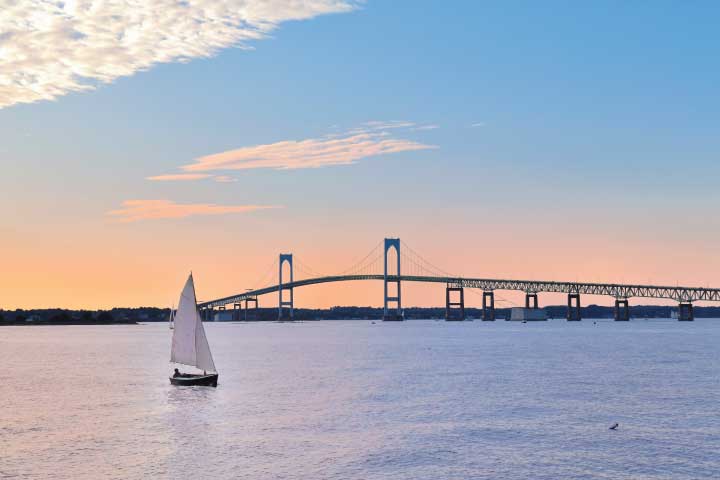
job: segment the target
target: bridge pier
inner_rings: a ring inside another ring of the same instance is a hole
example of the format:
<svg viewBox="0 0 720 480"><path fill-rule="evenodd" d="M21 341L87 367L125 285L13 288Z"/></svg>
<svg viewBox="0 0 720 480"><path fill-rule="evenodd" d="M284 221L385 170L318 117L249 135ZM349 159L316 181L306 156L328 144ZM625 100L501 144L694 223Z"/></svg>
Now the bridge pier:
<svg viewBox="0 0 720 480"><path fill-rule="evenodd" d="M525 308L528 309L538 309L538 297L536 292L528 292L526 293L525 302Z"/></svg>
<svg viewBox="0 0 720 480"><path fill-rule="evenodd" d="M464 289L461 287L456 287L448 285L446 287L446 306L445 317L446 321L465 321L464 296ZM451 295L456 292L459 293L459 302L451 302Z"/></svg>
<svg viewBox="0 0 720 480"><path fill-rule="evenodd" d="M244 319L247 323L248 319L248 315L249 305L251 302L254 303L253 312L254 310L254 319L255 321L259 321L258 300L256 296L254 297L249 297L245 299L245 312Z"/></svg>
<svg viewBox="0 0 720 480"><path fill-rule="evenodd" d="M483 291L483 301L482 305L483 315L483 321L495 321L494 291Z"/></svg>
<svg viewBox="0 0 720 480"><path fill-rule="evenodd" d="M615 300L614 317L615 321L629 321L630 317L629 308L629 303L628 299L624 298L618 298Z"/></svg>
<svg viewBox="0 0 720 480"><path fill-rule="evenodd" d="M569 293L568 296L568 300L567 321L581 321L581 314L580 293Z"/></svg>
<svg viewBox="0 0 720 480"><path fill-rule="evenodd" d="M400 238L385 238L384 241L384 304L383 321L404 321L401 304L401 286L400 277L401 273L400 262ZM397 258L396 271L396 276L388 275L388 252L391 248L395 249ZM396 289L396 296L389 295L389 285L395 285ZM393 303L395 304L394 309L389 305Z"/></svg>
<svg viewBox="0 0 720 480"><path fill-rule="evenodd" d="M694 317L693 304L690 302L679 302L678 321L694 321Z"/></svg>
<svg viewBox="0 0 720 480"><path fill-rule="evenodd" d="M290 269L290 278L289 283L294 283L293 258L292 254L279 254L279 278L278 301L278 321L293 321L294 297L293 287L285 287L283 280L283 266L286 261L289 265ZM284 300L283 290L289 291L289 300ZM288 307L288 316L283 315L285 307Z"/></svg>

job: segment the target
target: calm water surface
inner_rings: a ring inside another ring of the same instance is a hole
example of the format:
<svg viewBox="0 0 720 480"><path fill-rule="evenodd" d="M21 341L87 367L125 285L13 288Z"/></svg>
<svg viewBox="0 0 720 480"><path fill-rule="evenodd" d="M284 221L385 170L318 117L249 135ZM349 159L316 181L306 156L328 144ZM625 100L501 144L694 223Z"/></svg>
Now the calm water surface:
<svg viewBox="0 0 720 480"><path fill-rule="evenodd" d="M429 321L388 324L364 322L319 322L288 324L211 324L205 325L221 378L218 389L171 387L168 381L170 332L165 325L114 326L0 327L0 348L4 364L0 370L0 478L97 478L399 479L720 479L720 321L635 321L626 323L584 321L572 324L562 321L521 324L505 322L450 323ZM618 431L607 430L613 422L621 423Z"/></svg>

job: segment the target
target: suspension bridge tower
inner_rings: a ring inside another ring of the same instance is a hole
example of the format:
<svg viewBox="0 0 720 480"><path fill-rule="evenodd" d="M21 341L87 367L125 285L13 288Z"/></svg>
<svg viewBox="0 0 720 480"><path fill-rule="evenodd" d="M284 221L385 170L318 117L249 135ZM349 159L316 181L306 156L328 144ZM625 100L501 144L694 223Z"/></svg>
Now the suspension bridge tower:
<svg viewBox="0 0 720 480"><path fill-rule="evenodd" d="M279 254L279 278L278 301L278 320L293 320L294 297L293 290L293 286L286 287L283 278L283 267L285 262L287 262L289 266L289 283L292 285L294 280L293 265L293 258L292 254ZM284 297L283 291L287 290L289 294L287 301ZM288 315L286 318L283 311L286 306L288 309Z"/></svg>
<svg viewBox="0 0 720 480"><path fill-rule="evenodd" d="M384 312L383 321L401 321L404 319L401 305L401 283L400 279L401 271L400 238L384 238ZM388 253L391 249L395 249L396 259L396 275L388 275ZM395 294L390 293L394 286ZM390 305L394 303L394 308Z"/></svg>

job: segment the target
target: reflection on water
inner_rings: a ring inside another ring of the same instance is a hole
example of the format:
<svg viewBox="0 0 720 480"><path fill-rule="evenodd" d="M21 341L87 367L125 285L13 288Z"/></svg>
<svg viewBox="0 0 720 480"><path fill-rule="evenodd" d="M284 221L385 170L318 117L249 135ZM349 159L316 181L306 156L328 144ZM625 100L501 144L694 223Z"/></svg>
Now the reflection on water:
<svg viewBox="0 0 720 480"><path fill-rule="evenodd" d="M167 402L169 406L178 406L183 409L190 407L194 404L200 403L203 407L206 406L208 401L212 401L215 392L212 388L192 386L180 386L167 389Z"/></svg>
<svg viewBox="0 0 720 480"><path fill-rule="evenodd" d="M0 372L2 410L0 416L0 478L199 478L368 479L509 478L516 479L599 478L691 479L714 478L720 469L720 348L720 321L699 320L693 323L632 321L628 324L553 321L540 324L413 322L373 325L369 322L310 322L302 324L210 324L206 327L221 376L218 389L169 385L169 331L166 325L67 327L0 327L0 348L6 361ZM607 430L614 421L621 424L617 431Z"/></svg>

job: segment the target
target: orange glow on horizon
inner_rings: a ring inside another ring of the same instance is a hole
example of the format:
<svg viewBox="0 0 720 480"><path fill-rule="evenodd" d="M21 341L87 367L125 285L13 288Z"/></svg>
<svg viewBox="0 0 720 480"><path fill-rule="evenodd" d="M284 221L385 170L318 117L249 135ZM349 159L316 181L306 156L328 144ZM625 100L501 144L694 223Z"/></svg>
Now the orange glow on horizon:
<svg viewBox="0 0 720 480"><path fill-rule="evenodd" d="M293 253L318 273L335 274L351 265L383 237L374 240L364 231L338 233L320 243L307 232L296 234L295 249L282 233L282 225L251 236L229 233L223 225L206 218L206 224L193 228L181 223L147 224L129 229L127 224L111 224L85 235L78 234L55 239L16 235L2 238L2 249L14 252L4 263L5 274L0 279L4 309L57 307L74 308L100 308L146 306L166 307L175 302L185 277L191 269L195 274L199 300L218 298L276 282L277 272L273 272L264 285L257 284L281 251ZM718 257L707 258L690 248L680 249L672 242L646 244L643 239L627 240L620 245L594 234L565 237L540 236L531 239L511 233L501 235L466 235L460 238L448 238L437 233L401 236L427 259L444 270L464 277L552 280L672 285L709 286L720 265ZM364 281L311 286L296 289L296 308L316 308L340 305L380 306L382 302L382 282ZM444 306L444 285L404 282L403 287L403 306ZM564 304L564 296L540 294L541 305ZM523 301L521 293L499 292L498 296L519 304ZM247 225L270 225L259 217L239 216ZM584 297L583 304L610 304L613 299ZM276 295L261 296L261 307L276 306ZM480 306L481 298L471 293L465 296L468 306ZM630 304L659 303L650 299L632 299ZM295 279L304 278L296 263ZM404 274L410 266L403 264Z"/></svg>

